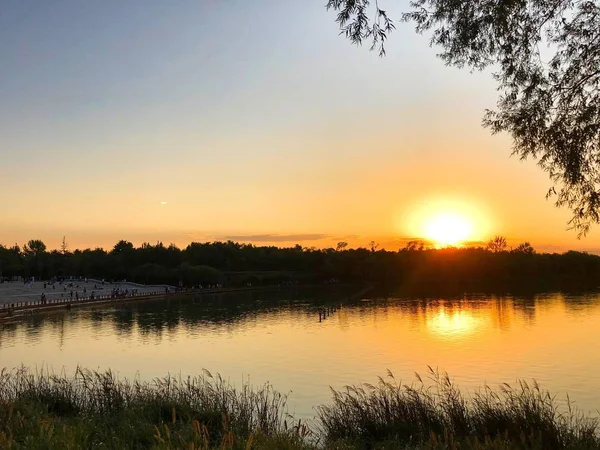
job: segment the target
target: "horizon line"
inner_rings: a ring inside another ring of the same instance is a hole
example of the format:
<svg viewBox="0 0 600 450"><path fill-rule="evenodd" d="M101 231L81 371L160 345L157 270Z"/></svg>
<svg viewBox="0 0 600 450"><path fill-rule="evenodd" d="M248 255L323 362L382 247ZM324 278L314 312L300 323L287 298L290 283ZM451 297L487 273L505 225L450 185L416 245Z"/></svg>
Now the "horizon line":
<svg viewBox="0 0 600 450"><path fill-rule="evenodd" d="M406 244L413 242L424 245L424 250L465 249L474 248L484 248L489 241L477 240L468 240L456 245L440 245L431 240L423 238L397 237L387 237L388 241L380 242L376 239L372 239L359 235L338 236L314 233L316 234L292 235L265 234L257 235L242 235L216 236L198 240L191 239L187 244L181 245L163 240L157 239L154 244L147 240L143 240L137 246L132 240L124 239L119 239L111 246L97 246L77 247L71 250L66 240L68 252L102 250L108 253L120 242L129 242L137 249L147 245L154 247L160 245L167 248L173 246L182 251L193 244L202 244L231 243L248 246L285 249L300 246L303 250L314 249L319 250L336 249L335 245L310 245L302 245L300 241L318 242L326 239L340 242L346 242L347 246L342 250L350 250L369 249L370 243L374 243L376 249L396 252L406 248ZM535 250L547 254L561 254L573 251L600 255L600 249L587 249L579 250L553 245L531 245ZM17 243L10 245L0 244L0 248L10 249L18 246L21 251L27 243L33 240L44 240L40 239L31 239L21 245ZM370 239L369 243L351 244L341 237L366 240ZM61 245L54 247L47 247L47 252L62 251ZM507 251L513 250L515 246L508 246ZM523 243L530 241L514 240ZM305 237L305 239L293 239L299 237Z"/></svg>

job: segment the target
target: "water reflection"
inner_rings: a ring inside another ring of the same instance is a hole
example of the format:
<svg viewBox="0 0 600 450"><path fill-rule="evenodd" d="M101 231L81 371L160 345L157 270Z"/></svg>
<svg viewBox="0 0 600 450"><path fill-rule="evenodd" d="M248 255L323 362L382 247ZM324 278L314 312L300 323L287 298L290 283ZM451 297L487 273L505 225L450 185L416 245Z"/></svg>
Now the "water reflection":
<svg viewBox="0 0 600 450"><path fill-rule="evenodd" d="M482 320L474 315L471 311L462 309L448 308L441 306L438 311L428 315L426 319L427 327L437 333L453 336L474 333L482 324Z"/></svg>
<svg viewBox="0 0 600 450"><path fill-rule="evenodd" d="M343 305L343 310L336 310L333 319L342 331L347 331L355 321L372 320L374 325L392 320L417 329L425 328L431 333L449 339L455 339L496 329L507 333L514 327L534 327L537 314L573 316L598 313L600 309L600 298L595 295L565 297L560 294L524 297L468 297L449 299L417 299L389 298L367 299L343 303L348 292L331 290L326 293L317 291L284 291L249 292L242 294L223 294L192 298L170 298L165 300L128 303L105 309L84 309L33 316L0 326L0 349L13 345L20 337L33 347L48 335L56 336L56 342L61 349L68 330L80 328L84 322L94 336L110 334L126 341L134 336L155 338L159 342L165 336L187 333L192 334L200 328L216 332L233 333L242 323L246 327L284 312L295 320L315 321L324 305Z"/></svg>
<svg viewBox="0 0 600 450"><path fill-rule="evenodd" d="M123 304L109 309L82 309L30 317L22 321L0 326L0 366L13 367L21 364L72 369L78 364L92 368L110 368L124 376L150 378L168 373L195 374L205 368L241 382L243 375L250 375L255 383L269 381L284 392L293 391L292 399L299 417L311 417L314 405L329 400L329 385L337 387L360 382L372 382L388 369L411 382L414 370L423 372L428 365L447 370L460 384L471 389L484 383L514 382L515 378L535 378L559 395L570 394L584 409L593 410L599 407L600 355L593 349L600 323L600 298L596 295L577 296L545 295L524 297L494 296L467 296L459 298L379 298L344 301L350 292L339 288L324 290L304 289L226 294L193 298L189 297ZM318 313L328 307L330 312L320 323Z"/></svg>

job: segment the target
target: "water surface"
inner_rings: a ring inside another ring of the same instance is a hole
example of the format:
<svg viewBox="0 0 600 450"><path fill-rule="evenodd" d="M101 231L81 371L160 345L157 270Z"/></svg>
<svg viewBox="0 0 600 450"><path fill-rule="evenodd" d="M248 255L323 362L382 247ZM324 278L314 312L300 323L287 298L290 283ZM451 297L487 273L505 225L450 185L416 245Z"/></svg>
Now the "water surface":
<svg viewBox="0 0 600 450"><path fill-rule="evenodd" d="M0 367L31 366L72 372L77 365L95 369L111 369L123 377L139 376L142 380L170 374L198 374L204 369L219 373L237 385L249 379L252 384L271 382L279 391L290 392L290 409L297 417L308 418L314 415L314 406L330 400L329 388L364 382L374 383L390 369L398 379L411 383L415 381L414 371L425 374L429 365L447 371L459 385L471 391L483 384L514 383L517 378L535 379L560 397L568 395L585 412L596 412L600 407L600 356L598 348L600 333L600 295L565 296L558 294L533 296L528 298L481 296L457 299L409 299L403 298L363 299L343 303L346 293L336 290L320 291L299 289L218 295L201 298L186 297L125 304L99 310L80 309L32 317L15 323L0 325ZM319 322L319 310L327 303L343 306Z"/></svg>

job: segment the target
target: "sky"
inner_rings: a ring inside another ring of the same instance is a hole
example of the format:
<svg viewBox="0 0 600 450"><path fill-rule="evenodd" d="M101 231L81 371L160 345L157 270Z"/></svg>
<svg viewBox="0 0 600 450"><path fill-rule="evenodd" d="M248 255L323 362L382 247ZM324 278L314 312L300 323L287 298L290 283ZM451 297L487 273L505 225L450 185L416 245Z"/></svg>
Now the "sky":
<svg viewBox="0 0 600 450"><path fill-rule="evenodd" d="M512 158L509 136L493 136L480 126L484 110L495 106L497 95L491 74L446 67L428 44L428 37L416 35L409 24L398 24L384 59L364 47L354 47L338 32L334 12L326 12L324 0L212 0L141 0L89 2L70 0L2 0L0 16L0 244L10 245L40 238L51 248L58 248L64 235L71 248L111 247L122 238L138 244L159 241L185 246L191 241L230 239L258 244L327 247L342 239L353 246L373 240L388 248L401 247L409 239L423 237L424 222L441 210L455 211L474 224L471 240L484 241L495 235L507 236L509 243L527 241L542 250L563 251L571 248L600 252L600 230L596 227L581 241L567 226L569 212L544 199L551 182L535 163ZM385 0L389 15L398 18L408 5L402 0Z"/></svg>

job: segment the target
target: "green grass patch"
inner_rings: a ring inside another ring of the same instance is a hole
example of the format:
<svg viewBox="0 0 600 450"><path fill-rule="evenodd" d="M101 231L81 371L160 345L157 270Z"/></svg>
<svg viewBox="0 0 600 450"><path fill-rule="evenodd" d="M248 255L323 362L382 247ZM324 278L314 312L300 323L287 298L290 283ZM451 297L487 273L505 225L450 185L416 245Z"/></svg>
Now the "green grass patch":
<svg viewBox="0 0 600 450"><path fill-rule="evenodd" d="M560 411L554 398L535 383L519 382L516 387L505 385L496 390L485 388L466 399L447 375L431 370L428 379L409 386L396 381L391 373L375 385L352 386L340 391L332 391L333 398L328 404L317 407L317 416L312 426L295 420L287 414L287 397L269 385L253 388L246 383L237 388L225 380L206 371L200 376L187 378L165 377L148 382L120 379L111 371L101 372L78 369L73 376L20 369L0 371L0 449L145 449L232 450L243 449L286 450L489 449L549 449L600 449L597 420L569 408Z"/></svg>

